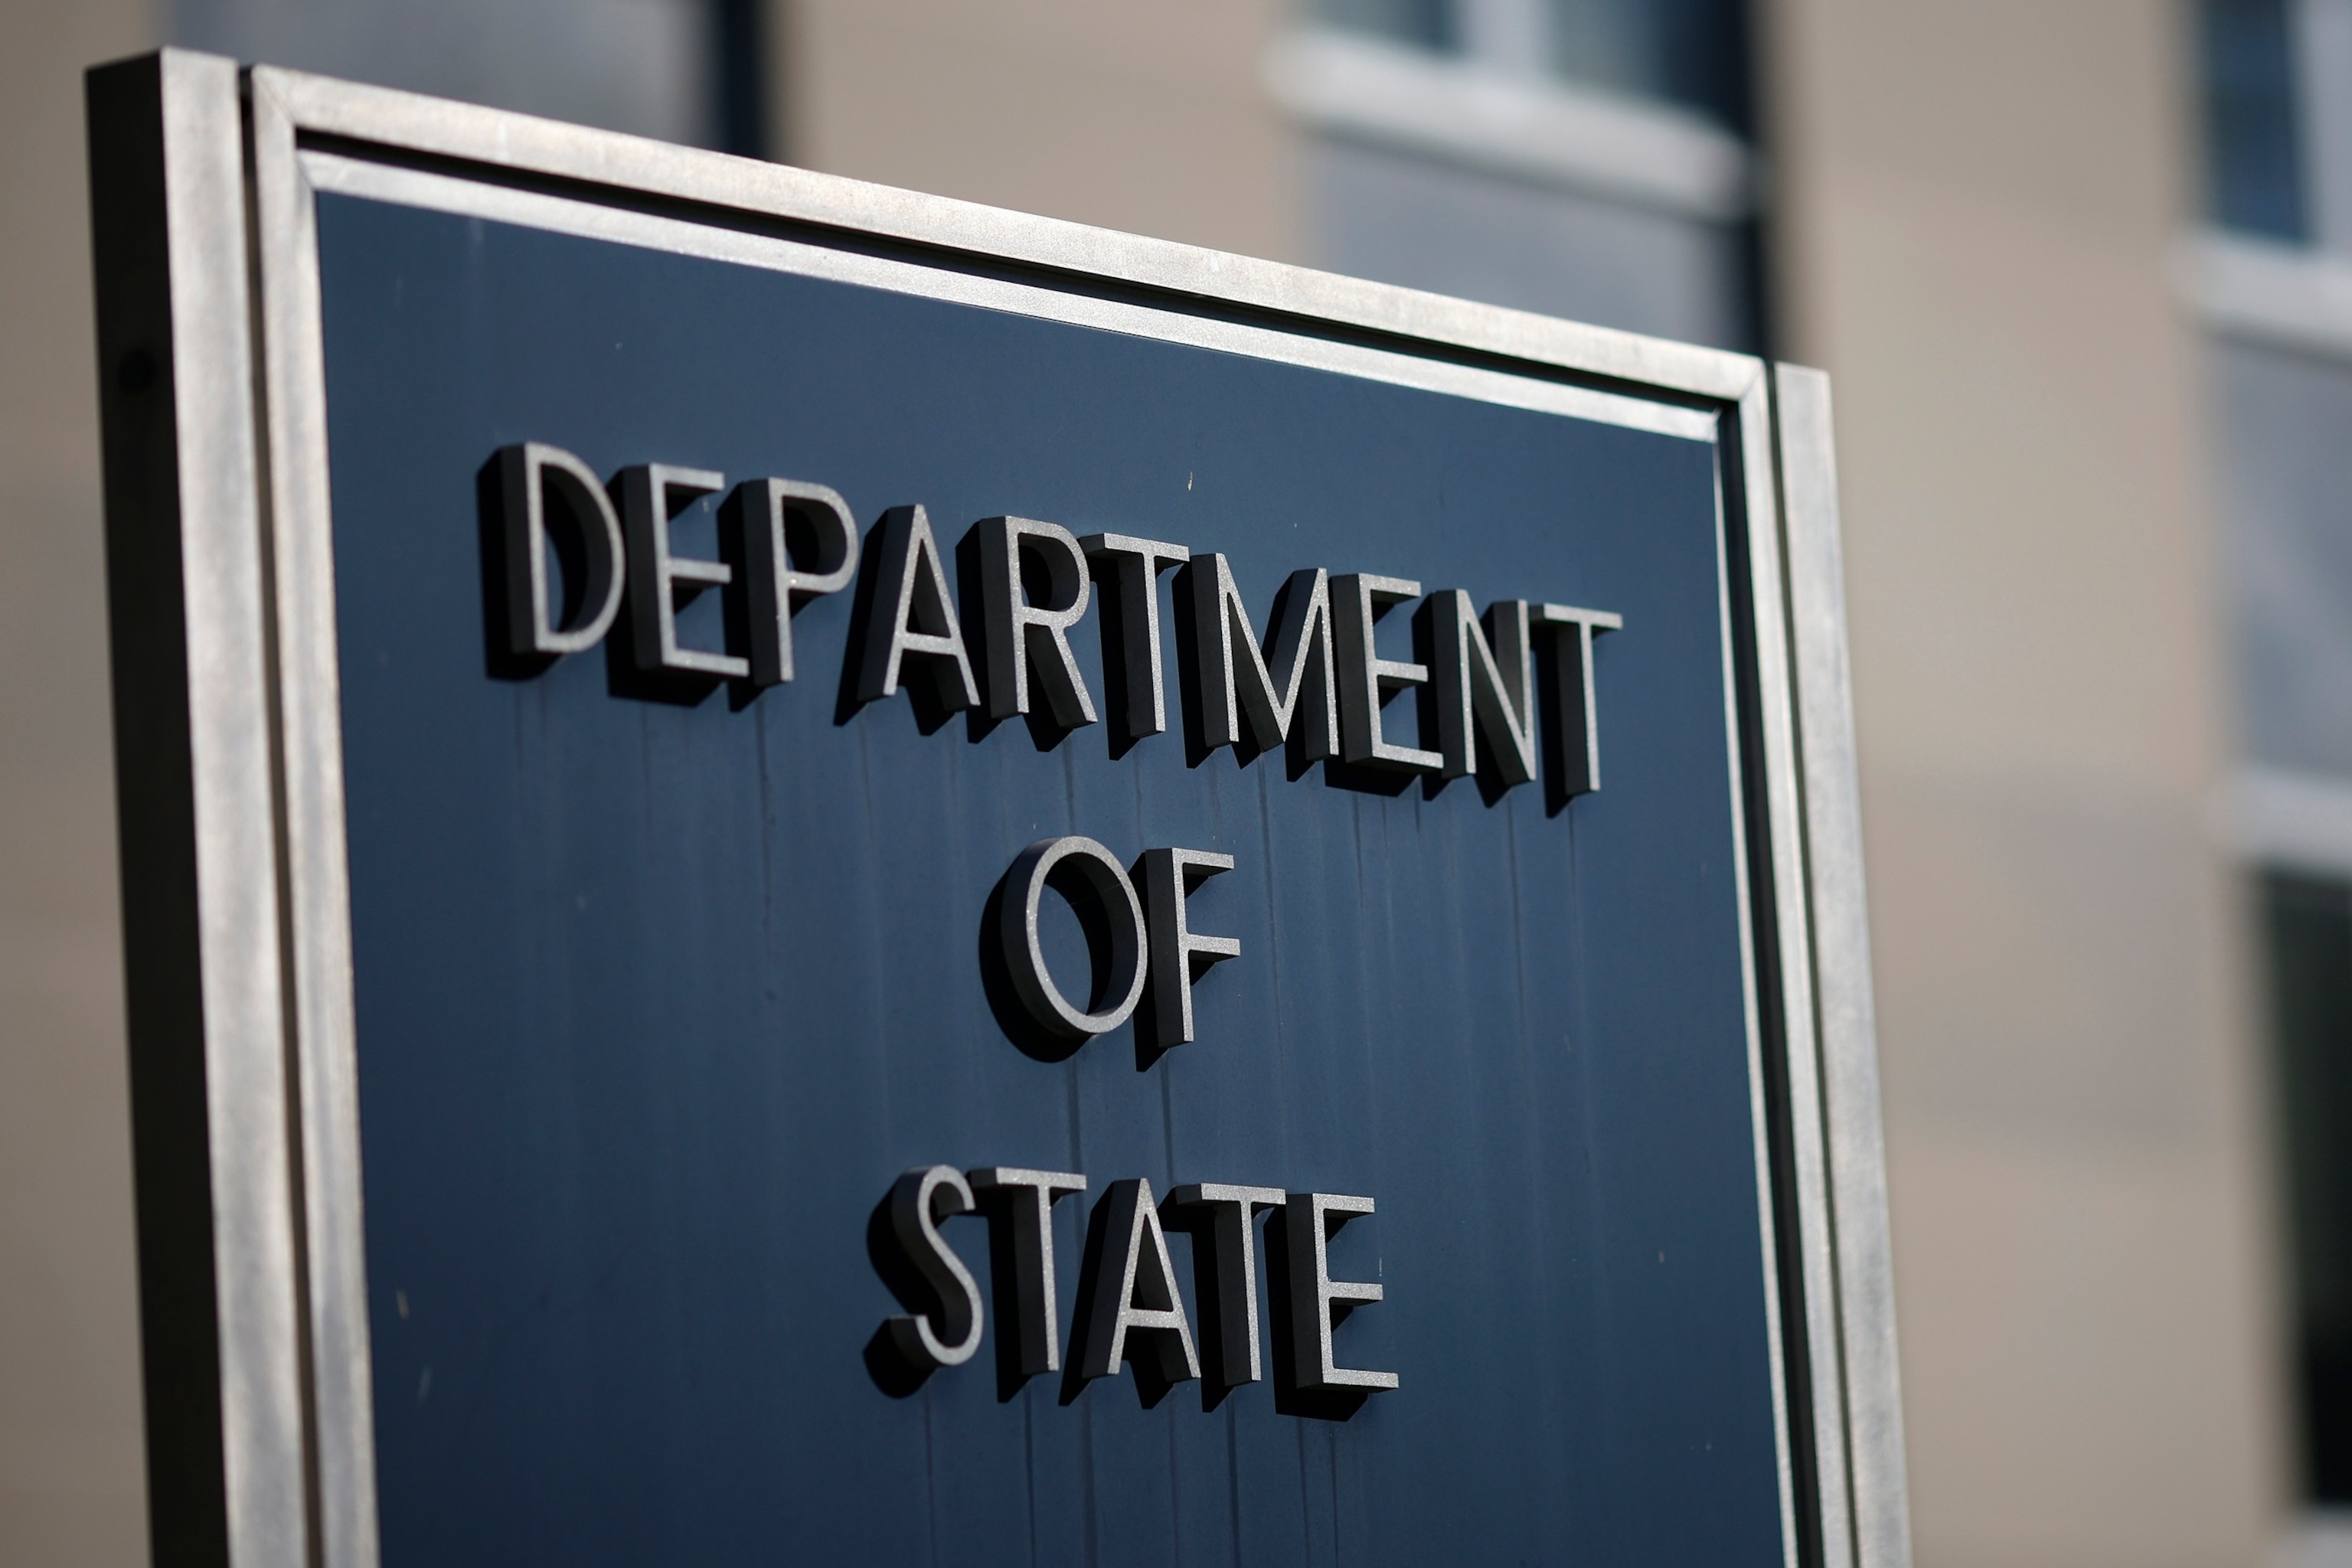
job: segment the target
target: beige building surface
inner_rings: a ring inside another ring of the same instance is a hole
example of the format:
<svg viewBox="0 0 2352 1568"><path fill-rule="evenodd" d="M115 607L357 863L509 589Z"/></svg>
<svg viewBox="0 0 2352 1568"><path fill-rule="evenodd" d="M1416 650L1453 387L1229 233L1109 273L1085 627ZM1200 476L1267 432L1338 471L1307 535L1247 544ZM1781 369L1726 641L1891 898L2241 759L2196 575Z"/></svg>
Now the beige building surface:
<svg viewBox="0 0 2352 1568"><path fill-rule="evenodd" d="M1298 258L1292 138L1259 80L1259 64L1276 32L1277 10L1264 0L1202 0L1179 6L1092 0L1004 0L970 6L930 0L794 0L775 34L782 90L771 95L779 145L792 162L854 177L1274 259Z"/></svg>
<svg viewBox="0 0 2352 1568"><path fill-rule="evenodd" d="M2237 881L2213 823L2231 751L2231 683L2196 339L2169 272L2193 187L2182 14L2158 1L1771 0L1759 16L1763 153L1646 110L1605 121L1648 161L1616 184L1570 147L1480 151L1284 84L1268 62L1306 26L1274 0L793 0L771 12L770 119L787 157L825 170L1283 259L1349 265L1347 204L1433 186L1364 160L1371 145L1493 183L1465 218L1525 236L1532 191L1562 211L1559 245L1606 232L1707 273L1764 199L1771 342L1835 377L1916 1552L1926 1568L2252 1564L2270 1554L2294 1516L2265 1075ZM172 13L121 0L19 0L0 16L0 635L12 675L0 695L0 1563L120 1565L144 1559L129 1154L121 1015L79 71L182 33ZM1332 48L1311 81L1412 80L1421 65ZM1541 111L1549 89L1436 72L1430 90Z"/></svg>
<svg viewBox="0 0 2352 1568"><path fill-rule="evenodd" d="M129 1564L145 1561L146 1544L126 1077L118 932L105 617L79 69L90 61L151 46L154 26L143 5L95 0L81 5L13 5L0 19L0 643L12 675L0 685L0 1563Z"/></svg>
<svg viewBox="0 0 2352 1568"><path fill-rule="evenodd" d="M2193 339L2167 271L2192 190L2179 13L2145 0L1927 5L1793 0L1776 29L1782 304L1790 349L1834 375L1916 1533L1923 1563L2182 1563L2255 1561L2290 1493L2271 1308L2273 1264L2252 1005L2242 972L2237 888L2212 826L2231 736Z"/></svg>

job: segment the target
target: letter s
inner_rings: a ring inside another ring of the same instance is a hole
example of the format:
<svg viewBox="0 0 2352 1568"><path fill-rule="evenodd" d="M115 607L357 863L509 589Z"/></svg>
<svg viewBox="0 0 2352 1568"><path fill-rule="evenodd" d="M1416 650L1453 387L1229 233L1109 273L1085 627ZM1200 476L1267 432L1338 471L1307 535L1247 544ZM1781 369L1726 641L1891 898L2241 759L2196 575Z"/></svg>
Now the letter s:
<svg viewBox="0 0 2352 1568"><path fill-rule="evenodd" d="M960 1365L974 1355L983 1335L982 1300L971 1272L939 1234L938 1219L974 1210L973 1194L964 1176L951 1165L911 1168L896 1182L887 1202L887 1238L898 1256L878 1260L884 1279L909 1313L887 1318L883 1326L892 1346L911 1368L926 1373L938 1367Z"/></svg>

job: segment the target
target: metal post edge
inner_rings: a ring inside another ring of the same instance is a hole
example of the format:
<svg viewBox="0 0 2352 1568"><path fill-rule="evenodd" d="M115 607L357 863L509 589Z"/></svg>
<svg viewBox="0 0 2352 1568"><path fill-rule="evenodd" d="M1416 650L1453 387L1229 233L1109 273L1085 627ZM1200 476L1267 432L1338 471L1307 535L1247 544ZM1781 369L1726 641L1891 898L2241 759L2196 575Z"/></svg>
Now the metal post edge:
<svg viewBox="0 0 2352 1568"><path fill-rule="evenodd" d="M318 1547L323 1568L374 1568L379 1560L348 863L320 289L314 195L299 164L294 123L262 72L246 73L253 199L257 312L277 651L289 964L298 1099L310 1409L314 1447Z"/></svg>
<svg viewBox="0 0 2352 1568"><path fill-rule="evenodd" d="M1832 1568L1850 1568L1840 1371L1832 1339L1833 1290L1825 1158L1817 1082L1810 1068L1814 1005L1801 854L1801 809L1792 674L1789 665L1780 489L1769 385L1761 374L1736 411L1747 526L1749 632L1754 663L1754 736L1761 790L1751 874L1769 879L1749 895L1766 900L1756 923L1771 946L1756 960L1759 978L1769 972L1775 992L1762 1040L1783 1114L1786 1142L1772 1158L1769 1234L1775 1239L1774 1284L1780 1295L1779 1373L1785 1390L1793 1510L1801 1511L1801 1540L1792 1544L1792 1560Z"/></svg>
<svg viewBox="0 0 2352 1568"><path fill-rule="evenodd" d="M1736 403L1766 369L1755 356L1633 333L792 167L277 68L258 68L300 132L466 164L482 180L517 176L710 207L1014 264L1066 278L1116 281L1178 300L1233 306L1286 319L1295 330L1336 326L1573 370L1580 374L1718 403Z"/></svg>
<svg viewBox="0 0 2352 1568"><path fill-rule="evenodd" d="M231 61L168 50L91 71L88 84L126 972L139 1216L152 1553L158 1564L228 1562L241 1568L295 1568L309 1562L308 1492L282 984L269 648L257 457L243 142L236 72Z"/></svg>
<svg viewBox="0 0 2352 1568"><path fill-rule="evenodd" d="M1780 363L1773 378L1789 578L1790 649L1796 690L1803 817L1804 873L1819 1028L1819 1094L1825 1123L1835 1317L1830 1340L1843 1363L1855 1568L1910 1568L1911 1555L1886 1181L1871 974L1855 735L1853 726L1829 377L1820 371Z"/></svg>

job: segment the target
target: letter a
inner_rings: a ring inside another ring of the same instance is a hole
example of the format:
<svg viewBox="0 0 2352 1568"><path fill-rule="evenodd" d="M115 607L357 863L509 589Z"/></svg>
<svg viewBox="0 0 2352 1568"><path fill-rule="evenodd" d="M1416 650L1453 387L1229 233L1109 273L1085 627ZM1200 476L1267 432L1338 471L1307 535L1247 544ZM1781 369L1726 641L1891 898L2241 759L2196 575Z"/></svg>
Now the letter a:
<svg viewBox="0 0 2352 1568"><path fill-rule="evenodd" d="M1096 1209L1091 1226L1073 1357L1076 1385L1118 1372L1128 1356L1130 1335L1138 1341L1139 1380L1149 1405L1175 1383L1199 1379L1199 1363L1149 1181L1139 1178L1112 1183Z"/></svg>
<svg viewBox="0 0 2352 1568"><path fill-rule="evenodd" d="M857 692L861 703L889 697L898 690L904 660L910 656L920 659L942 707L953 710L977 707L981 700L939 553L923 506L891 508L874 531L876 567L873 601L863 631Z"/></svg>

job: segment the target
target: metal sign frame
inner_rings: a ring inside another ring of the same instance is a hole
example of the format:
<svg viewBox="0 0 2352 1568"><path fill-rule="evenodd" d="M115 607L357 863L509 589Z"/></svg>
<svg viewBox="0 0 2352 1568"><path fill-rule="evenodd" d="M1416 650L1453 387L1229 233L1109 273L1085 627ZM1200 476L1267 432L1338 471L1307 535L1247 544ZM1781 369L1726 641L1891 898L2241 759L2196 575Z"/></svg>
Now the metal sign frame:
<svg viewBox="0 0 2352 1568"><path fill-rule="evenodd" d="M325 187L759 264L923 277L920 291L1566 410L1713 437L1728 518L1751 949L1751 1052L1778 1337L1784 1532L1792 1565L1907 1568L1910 1554L1828 384L1816 371L470 106L170 49L91 72L89 100L152 1536L157 1562L373 1568L377 1543L315 192Z"/></svg>

